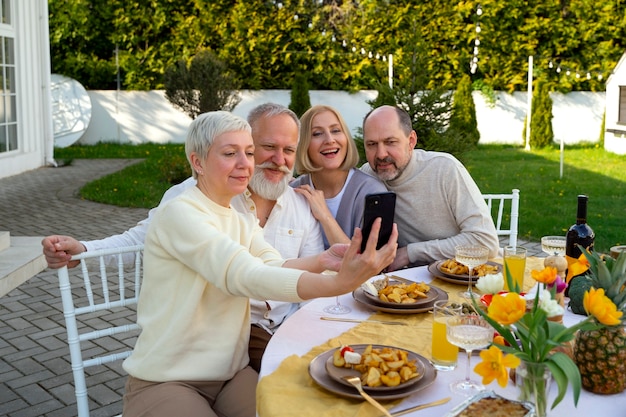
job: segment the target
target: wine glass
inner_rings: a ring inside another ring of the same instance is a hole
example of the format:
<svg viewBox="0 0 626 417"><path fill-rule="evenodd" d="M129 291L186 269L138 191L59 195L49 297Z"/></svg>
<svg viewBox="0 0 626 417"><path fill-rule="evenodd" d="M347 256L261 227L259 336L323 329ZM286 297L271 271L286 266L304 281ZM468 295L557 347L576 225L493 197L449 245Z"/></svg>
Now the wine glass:
<svg viewBox="0 0 626 417"><path fill-rule="evenodd" d="M351 312L351 308L340 303L340 299L338 294L338 296L336 296L336 300L335 304L324 307L323 311L330 314L346 314ZM337 273L333 271L325 271L321 274L328 275L333 275Z"/></svg>
<svg viewBox="0 0 626 417"><path fill-rule="evenodd" d="M541 243L542 251L546 253L549 256L561 256L565 255L566 251L566 236L543 236L541 239Z"/></svg>
<svg viewBox="0 0 626 417"><path fill-rule="evenodd" d="M447 319L447 338L450 343L466 350L467 356L466 375L464 380L455 381L450 384L450 388L453 393L471 396L476 394L485 388L481 383L470 379L470 369L471 355L473 350L486 348L493 340L494 330L486 320L475 314L455 315Z"/></svg>
<svg viewBox="0 0 626 417"><path fill-rule="evenodd" d="M324 312L331 314L346 314L350 312L351 312L351 308L340 303L339 296L337 296L336 299L336 303L333 305L328 306L323 309Z"/></svg>
<svg viewBox="0 0 626 417"><path fill-rule="evenodd" d="M468 267L468 287L467 291L459 292L460 297L468 299L472 299L473 295L472 288L472 273L474 268L488 262L489 249L483 246L475 245L462 245L455 247L455 260L460 263Z"/></svg>

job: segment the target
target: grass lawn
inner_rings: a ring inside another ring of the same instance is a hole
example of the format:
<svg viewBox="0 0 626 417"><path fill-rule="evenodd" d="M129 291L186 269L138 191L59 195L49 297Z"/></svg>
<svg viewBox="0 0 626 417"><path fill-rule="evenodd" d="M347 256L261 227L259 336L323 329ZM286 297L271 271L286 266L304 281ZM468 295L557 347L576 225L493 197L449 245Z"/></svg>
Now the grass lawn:
<svg viewBox="0 0 626 417"><path fill-rule="evenodd" d="M594 147L574 147L564 149L563 177L560 177L560 152L558 148L549 148L527 152L520 148L485 145L464 155L463 161L483 193L503 193L515 188L520 189L520 208L519 227L520 237L537 241L544 235L563 235L576 220L577 198L579 194L589 195L587 222L596 232L596 250L607 251L613 245L626 243L626 229L624 220L626 216L626 156L619 156Z"/></svg>
<svg viewBox="0 0 626 417"><path fill-rule="evenodd" d="M520 238L537 241L544 235L564 235L569 227L576 220L577 194L589 195L588 222L596 234L596 249L605 252L614 244L626 244L626 156L615 155L593 146L567 147L564 153L563 177L560 177L560 152L558 148L549 148L527 152L517 147L494 145L481 145L461 158L483 193L508 193L514 188L520 189L520 209L519 226ZM152 144L132 145L106 144L91 146L74 146L54 150L57 161L81 158L146 158L143 162L89 184L80 191L85 199L122 206L151 208L157 205L164 192L176 178L186 178L190 173L184 153L183 145L164 145Z"/></svg>

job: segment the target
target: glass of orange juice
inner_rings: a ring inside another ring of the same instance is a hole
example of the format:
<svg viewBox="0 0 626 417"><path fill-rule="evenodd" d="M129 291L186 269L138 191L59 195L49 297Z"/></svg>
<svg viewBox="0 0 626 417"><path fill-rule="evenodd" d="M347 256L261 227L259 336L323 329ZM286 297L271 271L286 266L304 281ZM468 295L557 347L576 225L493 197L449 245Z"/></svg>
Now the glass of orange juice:
<svg viewBox="0 0 626 417"><path fill-rule="evenodd" d="M446 371L455 369L457 363L459 348L447 341L446 330L446 320L451 316L461 314L462 308L462 304L446 300L439 300L434 303L433 316L432 347L432 363L437 370Z"/></svg>
<svg viewBox="0 0 626 417"><path fill-rule="evenodd" d="M509 291L507 283L507 270L513 280L518 286L520 291L522 292L525 269L527 253L527 249L520 246L506 246L504 249L504 254L503 258L504 262L504 287L505 291Z"/></svg>

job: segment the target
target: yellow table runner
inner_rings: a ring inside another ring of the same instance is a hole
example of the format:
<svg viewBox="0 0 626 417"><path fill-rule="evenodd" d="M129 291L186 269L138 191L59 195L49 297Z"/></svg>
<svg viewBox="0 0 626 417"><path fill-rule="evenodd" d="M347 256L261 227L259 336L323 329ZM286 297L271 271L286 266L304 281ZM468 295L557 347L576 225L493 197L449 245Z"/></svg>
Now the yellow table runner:
<svg viewBox="0 0 626 417"><path fill-rule="evenodd" d="M432 314L401 315L381 313L374 313L370 318L381 320L401 320L407 322L409 326L392 326L374 323L361 323L337 337L329 339L326 343L315 347L302 357L295 355L287 357L273 373L262 378L259 382L256 395L258 413L260 417L291 417L295 415L302 417L343 417L347 416L362 417L378 417L380 412L364 401L343 398L320 387L313 381L308 372L309 363L318 355L328 350L338 347L342 344L356 344L369 343L395 346L416 352L427 358L431 358L431 344ZM525 291L533 286L534 282L530 276L530 269L543 270L543 258L532 258L527 259L524 286ZM458 299L457 292L464 290L462 286L435 279L432 284L447 291L450 299ZM391 408L402 400L382 402L385 407ZM501 263L500 258L494 261Z"/></svg>

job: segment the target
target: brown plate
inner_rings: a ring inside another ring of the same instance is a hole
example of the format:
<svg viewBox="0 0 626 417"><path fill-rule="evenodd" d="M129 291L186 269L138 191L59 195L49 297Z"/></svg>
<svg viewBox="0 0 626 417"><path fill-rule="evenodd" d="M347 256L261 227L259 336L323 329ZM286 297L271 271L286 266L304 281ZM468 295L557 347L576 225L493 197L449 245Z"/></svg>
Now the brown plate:
<svg viewBox="0 0 626 417"><path fill-rule="evenodd" d="M457 275L448 273L441 270L440 266L445 260L437 261L431 263L428 267L428 271L434 276L445 281L450 283L457 284L467 285L469 278L468 274L463 274ZM486 263L497 267L496 273L502 272L502 266L495 262L490 261ZM476 281L481 277L477 276L472 276L472 283L476 283Z"/></svg>
<svg viewBox="0 0 626 417"><path fill-rule="evenodd" d="M411 308L397 307L397 305L390 307L383 306L365 296L365 292L362 288L358 288L352 292L354 300L371 310L395 314L414 314L427 312L433 309L435 301L448 299L448 294L443 290L430 284L431 290L437 292L438 297L429 303Z"/></svg>
<svg viewBox="0 0 626 417"><path fill-rule="evenodd" d="M418 299L413 303L399 303L389 302L382 300L377 296L375 296L364 290L363 293L372 303L386 307L393 308L403 308L413 309L421 307L428 304L433 304L437 300L439 293L431 289L426 294L427 298ZM389 284L392 285L401 283L410 285L416 282L414 281L395 276L389 276ZM385 279L381 275L381 279ZM432 287L429 283L429 287Z"/></svg>
<svg viewBox="0 0 626 417"><path fill-rule="evenodd" d="M423 378L425 371L425 366L417 354L405 349L401 349L407 352L408 359L414 361L417 368L418 376L398 385L394 387L383 386L375 387L370 387L363 384L363 389L368 392L378 392L391 391L404 388L416 383ZM326 370L329 376L336 381L348 386L353 387L343 378L355 376L360 377L362 373L351 368L340 367L336 367L333 362L333 356L331 353L326 362ZM363 351L370 345L364 344L359 344L357 345L351 345L355 352L363 354ZM372 348L377 349L387 348L400 349L395 347L382 345L372 345ZM332 351L333 354L337 350L342 348L337 348Z"/></svg>
<svg viewBox="0 0 626 417"><path fill-rule="evenodd" d="M361 400L362 398L355 387L347 386L333 379L326 371L326 363L329 356L332 357L334 348L319 355L313 359L309 365L309 374L316 383L323 388L339 396ZM437 371L426 358L418 354L416 354L424 365L424 376L414 384L398 389L380 392L370 392L370 395L377 400L393 400L407 397L432 385L436 379Z"/></svg>

